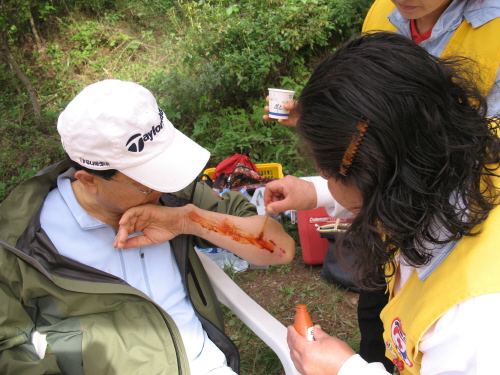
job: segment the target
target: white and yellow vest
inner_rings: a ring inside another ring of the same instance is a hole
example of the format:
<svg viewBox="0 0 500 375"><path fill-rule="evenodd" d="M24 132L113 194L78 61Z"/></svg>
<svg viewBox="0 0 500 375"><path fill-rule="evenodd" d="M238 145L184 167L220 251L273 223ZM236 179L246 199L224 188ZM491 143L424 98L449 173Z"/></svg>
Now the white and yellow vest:
<svg viewBox="0 0 500 375"><path fill-rule="evenodd" d="M419 344L426 331L451 308L471 298L487 294L500 292L500 209L499 205L490 212L486 221L474 228L474 232L480 230L480 235L472 237L464 237L436 269L424 280L420 281L415 269L398 294L393 295L395 281L393 276L389 284L389 302L380 315L384 325L384 341L386 345L386 356L405 369L401 370L401 375L419 374L422 360L422 354L419 350Z"/></svg>

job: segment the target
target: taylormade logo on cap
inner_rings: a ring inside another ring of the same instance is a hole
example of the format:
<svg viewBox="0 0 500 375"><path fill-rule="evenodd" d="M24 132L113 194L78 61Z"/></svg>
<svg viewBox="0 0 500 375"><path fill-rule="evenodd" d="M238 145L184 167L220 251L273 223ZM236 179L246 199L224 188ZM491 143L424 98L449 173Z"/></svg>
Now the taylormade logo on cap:
<svg viewBox="0 0 500 375"><path fill-rule="evenodd" d="M144 142L153 141L155 136L164 128L163 123L163 119L164 115L162 109L158 108L160 119L160 125L152 126L151 131L143 135L141 133L137 133L130 137L126 143L126 146L129 152L139 152L143 151L144 147Z"/></svg>

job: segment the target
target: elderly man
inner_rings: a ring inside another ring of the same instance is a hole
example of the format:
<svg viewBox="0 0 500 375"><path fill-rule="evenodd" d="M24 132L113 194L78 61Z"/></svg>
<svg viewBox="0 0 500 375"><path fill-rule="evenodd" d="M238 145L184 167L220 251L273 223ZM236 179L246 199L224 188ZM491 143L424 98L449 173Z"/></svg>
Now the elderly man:
<svg viewBox="0 0 500 375"><path fill-rule="evenodd" d="M263 237L259 235L264 219L255 215L255 208L239 192L217 197L206 184L193 182L208 160L209 152L175 129L158 106L152 94L137 84L115 80L106 80L87 86L59 116L58 129L68 159L46 169L22 184L5 200L0 209L0 256L0 374L21 374L234 374L239 368L237 349L223 332L222 313L193 246L210 247L207 241L230 250L254 264L277 264L292 261L294 254L294 243L277 221L270 221ZM165 205L171 230L170 241L123 250L115 248L114 243L122 214L133 206ZM51 355L39 359L29 340L34 330L46 333ZM222 228L232 228L232 235Z"/></svg>

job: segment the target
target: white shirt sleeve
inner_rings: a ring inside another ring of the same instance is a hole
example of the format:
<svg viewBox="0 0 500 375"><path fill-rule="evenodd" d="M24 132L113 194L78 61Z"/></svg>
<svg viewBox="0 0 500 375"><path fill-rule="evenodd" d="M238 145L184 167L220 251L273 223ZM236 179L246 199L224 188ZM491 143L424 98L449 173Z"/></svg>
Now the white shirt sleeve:
<svg viewBox="0 0 500 375"><path fill-rule="evenodd" d="M363 360L359 354L357 354L350 357L343 365L340 369L337 375L389 375L382 363L376 362L372 363L368 363L364 360Z"/></svg>
<svg viewBox="0 0 500 375"><path fill-rule="evenodd" d="M500 337L500 293L493 293L472 298L452 308L437 321L426 333L421 340L420 349L423 353L421 375L482 375L499 373L498 364L498 337Z"/></svg>
<svg viewBox="0 0 500 375"><path fill-rule="evenodd" d="M301 179L312 182L315 188L317 196L317 203L316 207L324 207L326 210L329 216L336 218L351 218L356 216L342 206L334 199L329 190L327 185L328 181L319 176L311 176L309 177L302 177Z"/></svg>

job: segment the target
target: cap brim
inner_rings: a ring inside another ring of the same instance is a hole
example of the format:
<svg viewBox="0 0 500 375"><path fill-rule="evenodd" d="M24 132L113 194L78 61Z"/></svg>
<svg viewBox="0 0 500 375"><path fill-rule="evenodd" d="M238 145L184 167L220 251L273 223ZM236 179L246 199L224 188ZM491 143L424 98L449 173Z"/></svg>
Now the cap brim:
<svg viewBox="0 0 500 375"><path fill-rule="evenodd" d="M118 170L122 173L151 189L162 192L167 193L180 191L191 183L200 173L206 165L210 156L210 152L196 143L175 128L175 136L174 140L166 150L154 158L143 164L134 167Z"/></svg>

